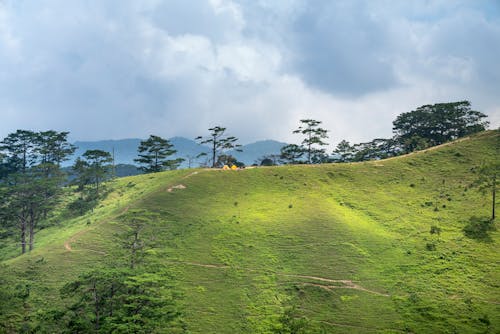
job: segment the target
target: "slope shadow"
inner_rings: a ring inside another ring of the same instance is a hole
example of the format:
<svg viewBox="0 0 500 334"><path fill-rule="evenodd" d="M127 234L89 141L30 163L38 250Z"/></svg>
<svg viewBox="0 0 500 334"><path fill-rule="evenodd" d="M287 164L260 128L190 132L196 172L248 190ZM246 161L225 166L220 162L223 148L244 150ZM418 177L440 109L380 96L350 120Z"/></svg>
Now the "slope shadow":
<svg viewBox="0 0 500 334"><path fill-rule="evenodd" d="M494 222L491 218L487 217L482 217L472 216L469 220L467 224L463 229L464 235L472 239L484 242L493 242L493 241L490 235L490 231L495 231L496 229Z"/></svg>

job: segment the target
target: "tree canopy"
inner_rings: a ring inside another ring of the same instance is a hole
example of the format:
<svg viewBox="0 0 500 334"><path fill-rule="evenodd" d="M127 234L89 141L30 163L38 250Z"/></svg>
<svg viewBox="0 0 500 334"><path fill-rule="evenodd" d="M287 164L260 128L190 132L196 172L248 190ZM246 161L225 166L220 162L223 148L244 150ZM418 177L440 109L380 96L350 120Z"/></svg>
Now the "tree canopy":
<svg viewBox="0 0 500 334"><path fill-rule="evenodd" d="M133 160L142 165L141 169L147 173L159 172L168 169L177 169L184 159L179 158L175 159L167 159L177 152L173 147L175 146L168 140L155 135L151 135L148 139L140 142L138 149L138 158Z"/></svg>
<svg viewBox="0 0 500 334"><path fill-rule="evenodd" d="M324 129L320 127L321 121L310 119L304 119L300 120L301 125L297 129L292 132L296 134L301 134L305 137L301 143L301 147L306 156L307 161L310 165L310 163L319 163L325 161L325 149L321 148L321 146L325 146L328 144L323 140L328 138L328 130Z"/></svg>
<svg viewBox="0 0 500 334"><path fill-rule="evenodd" d="M113 160L111 154L108 152L100 150L87 150L82 156L76 160L72 168L76 172L77 176L75 181L81 190L85 185L89 184L94 185L95 193L98 197L101 183L109 177L111 164Z"/></svg>
<svg viewBox="0 0 500 334"><path fill-rule="evenodd" d="M19 232L19 238L22 253L26 252L26 248L29 244L29 251L34 248L35 231L41 219L47 215L58 201L60 197L60 188L64 181L63 174L60 169L60 163L66 160L74 151L74 147L66 141L68 132L60 132L52 131L36 132L28 130L19 130L10 134L0 142L0 192L3 200L0 204L0 215L4 217L4 223L16 226Z"/></svg>
<svg viewBox="0 0 500 334"><path fill-rule="evenodd" d="M485 130L489 123L484 120L487 116L480 112L471 109L471 105L469 101L459 101L461 102L441 103L430 105L424 105L413 111L400 114L393 122L393 130L395 134L395 138L403 147L406 152L410 152L419 149L442 144L449 141L478 132Z"/></svg>
<svg viewBox="0 0 500 334"><path fill-rule="evenodd" d="M226 127L216 126L215 127L209 128L210 134L206 137L199 136L194 139L201 144L209 144L211 148L211 154L212 168L217 167L218 155L223 154L225 151L233 149L237 151L241 152L241 145L236 143L239 139L233 136L229 136L225 135Z"/></svg>

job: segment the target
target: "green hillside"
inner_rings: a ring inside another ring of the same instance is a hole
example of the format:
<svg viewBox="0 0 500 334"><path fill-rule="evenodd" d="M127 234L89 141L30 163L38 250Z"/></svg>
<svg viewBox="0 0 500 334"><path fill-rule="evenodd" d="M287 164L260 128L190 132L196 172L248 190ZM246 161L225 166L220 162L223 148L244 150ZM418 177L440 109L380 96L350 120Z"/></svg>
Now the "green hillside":
<svg viewBox="0 0 500 334"><path fill-rule="evenodd" d="M140 233L148 236L145 259L150 267L164 268L173 287L178 293L177 302L186 330L191 333L289 333L285 327L291 323L301 328L297 333L500 333L500 232L494 227L481 230L481 223L491 215L491 196L469 186L476 176L471 170L480 163L499 159L500 138L499 131L490 131L425 151L386 160L362 163L263 167L233 171L211 170L182 170L117 179L108 185L112 191L93 212L68 220L60 218L59 225L39 231L36 249L29 254L15 257L17 251L12 244L3 247L2 284L16 284L25 279L31 286L26 303L11 306L8 329L27 318L34 323L44 323L44 310L64 308L69 300L61 298L60 289L83 273L100 266L111 267L122 261L116 256L124 252L120 239L125 230L121 216L134 209L143 209L160 215Z"/></svg>

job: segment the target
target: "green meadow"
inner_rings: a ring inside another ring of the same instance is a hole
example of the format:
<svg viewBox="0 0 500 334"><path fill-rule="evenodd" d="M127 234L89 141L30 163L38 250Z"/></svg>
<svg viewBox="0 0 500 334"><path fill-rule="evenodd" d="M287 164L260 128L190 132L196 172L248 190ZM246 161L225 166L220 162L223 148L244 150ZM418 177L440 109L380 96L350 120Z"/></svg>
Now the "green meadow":
<svg viewBox="0 0 500 334"><path fill-rule="evenodd" d="M109 193L93 211L79 216L69 216L62 203L60 213L51 219L52 224L37 234L36 249L20 257L18 247L13 241L1 246L3 284L15 284L22 280L29 282L31 291L25 305L12 305L10 321L14 322L26 317L43 323L42 311L51 308L64 308L68 301L60 297L60 289L83 273L95 268L111 266L122 260L116 256L123 248L119 241L124 228L121 216L133 209L145 210L158 215L141 233L147 236L145 261L169 273L169 279L177 292L177 302L187 333L286 333L284 322L301 322L300 333L500 333L500 262L498 220L486 229L481 225L491 214L491 194L481 192L470 186L476 177L473 168L499 158L500 136L497 130L482 133L424 151L385 160L367 162L249 168L236 171L192 169L150 174L117 179L107 184ZM76 195L68 189L67 203Z"/></svg>

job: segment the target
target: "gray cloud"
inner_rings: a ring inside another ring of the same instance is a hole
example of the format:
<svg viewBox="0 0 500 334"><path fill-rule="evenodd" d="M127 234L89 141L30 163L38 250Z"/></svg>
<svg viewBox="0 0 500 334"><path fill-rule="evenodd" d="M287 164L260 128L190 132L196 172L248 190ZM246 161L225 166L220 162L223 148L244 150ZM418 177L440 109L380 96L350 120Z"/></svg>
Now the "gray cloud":
<svg viewBox="0 0 500 334"><path fill-rule="evenodd" d="M167 137L177 135L194 137L216 123L226 126L244 141L268 138L296 141L291 131L302 117L319 118L331 131L333 143L343 138L358 141L391 135L391 122L397 114L413 109L423 104L464 99L471 99L475 108L488 113L496 126L500 123L500 104L497 97L500 86L500 71L496 61L500 58L500 7L489 1L356 1L296 0L288 2L239 0L145 1L12 1L0 2L0 138L19 128L70 130L74 139L141 137L154 133Z"/></svg>
<svg viewBox="0 0 500 334"><path fill-rule="evenodd" d="M387 45L387 34L384 27L384 23L371 16L360 3L352 2L343 2L319 1L312 4L294 21L291 30L290 44L294 55L291 60L292 69L297 70L306 82L325 91L356 96L360 94L386 89L398 85L391 64L391 56L388 52Z"/></svg>

